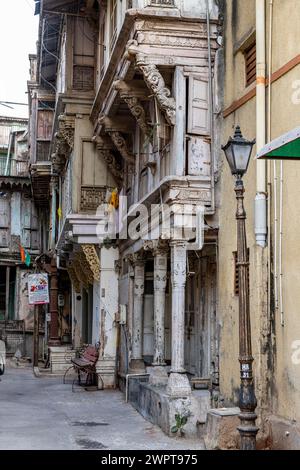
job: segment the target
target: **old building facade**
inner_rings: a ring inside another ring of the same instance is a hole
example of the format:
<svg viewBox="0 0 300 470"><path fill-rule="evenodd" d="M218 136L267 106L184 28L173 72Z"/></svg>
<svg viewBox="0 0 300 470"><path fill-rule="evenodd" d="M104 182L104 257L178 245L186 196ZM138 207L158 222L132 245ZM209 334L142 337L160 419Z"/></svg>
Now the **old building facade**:
<svg viewBox="0 0 300 470"><path fill-rule="evenodd" d="M297 246L299 211L298 205L292 202L296 199L299 162L257 161L253 158L245 178L248 244L250 261L250 296L256 392L258 404L257 411L262 435L269 438L269 446L280 449L299 449L299 420L300 414L299 391L299 318L297 306L298 260ZM232 135L234 126L239 124L245 137L257 140L256 152L260 151L264 145L298 126L298 93L299 61L297 41L299 34L297 26L300 12L298 2L292 0L278 1L253 1L248 2L238 1L226 1L224 35L225 66L224 71L223 144ZM221 173L221 203L219 213L220 232L219 245L220 369L227 372L220 375L220 390L226 402L236 402L239 384L237 367L232 358L238 357L238 332L237 314L238 300L235 283L235 262L236 240L233 234L235 208L234 185L227 163L223 163Z"/></svg>
<svg viewBox="0 0 300 470"><path fill-rule="evenodd" d="M53 286L50 302L50 361L53 368L65 368L66 347L71 352L83 343L101 343L97 370L105 387L124 386L137 409L142 407L134 398L136 387L144 386L135 376L142 374L148 381L155 405L150 419L158 423L159 397L150 385L161 385L167 397L162 426L169 433L174 416L169 404L171 397L175 407L181 403L194 410L191 428L196 433L196 420L210 408L210 391L219 387L218 329L216 305L218 228L215 219L216 196L215 185L218 164L216 152L220 122L213 111L220 106L217 98L218 38L220 26L218 2L194 1L70 2L44 1L36 4L40 10L40 36L37 57L31 56L30 107L31 173L35 202L42 210L42 266L49 272ZM57 293L62 295L69 322L65 332L63 314L58 308ZM104 236L113 217L120 221L115 237ZM205 389L197 398L192 390L193 382L202 382ZM191 230L183 230L185 212L192 221ZM166 212L170 214L171 231L165 232ZM134 237L129 230L135 219L138 235ZM71 346L61 344L65 333Z"/></svg>
<svg viewBox="0 0 300 470"><path fill-rule="evenodd" d="M39 255L40 244L39 239L39 230L38 213L31 196L31 184L28 169L28 120L6 117L0 117L0 233L0 325L1 337L5 341L8 355L14 355L18 350L20 355L31 357L32 351L33 311L28 304L27 293L27 275L32 272L32 263L26 265L21 258L21 248L27 251L32 259ZM43 322L41 317L41 331L43 328Z"/></svg>
<svg viewBox="0 0 300 470"><path fill-rule="evenodd" d="M220 149L238 123L247 139L257 139L257 149L297 125L297 75L300 64L295 40L285 41L286 25L298 36L296 1L147 0L71 1L45 0L36 2L40 18L38 56L31 56L30 105L30 169L34 200L40 212L41 250L40 268L49 272L51 285L49 346L52 371L63 370L68 366L66 359L83 343L100 343L100 351L97 369L100 387L120 387L135 407L146 417L169 433L176 413L188 413L187 431L194 435L205 421L210 408L231 408L238 404L239 375L238 352L238 286L236 256L234 183ZM249 277L255 381L258 406L259 439L262 445L297 447L297 422L299 418L297 279L297 255L295 248L298 206L291 203L298 173L297 164L261 163L253 159L245 178L250 270ZM292 21L287 20L290 10L295 12Z"/></svg>

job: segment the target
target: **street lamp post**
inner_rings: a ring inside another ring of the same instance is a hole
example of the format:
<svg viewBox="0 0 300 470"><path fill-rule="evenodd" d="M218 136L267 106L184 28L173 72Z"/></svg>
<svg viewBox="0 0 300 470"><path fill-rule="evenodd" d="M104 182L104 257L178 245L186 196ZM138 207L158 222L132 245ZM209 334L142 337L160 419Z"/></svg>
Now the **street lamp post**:
<svg viewBox="0 0 300 470"><path fill-rule="evenodd" d="M245 190L242 178L247 171L253 146L256 141L248 141L243 138L239 125L235 130L234 138L230 138L226 146L222 147L224 151L232 173L236 178L236 183L235 190L237 202L237 210L236 214L237 226L237 264L239 276L239 351L240 373L240 391L239 395L240 419L240 425L238 428L241 438L241 450L255 450L256 446L256 437L258 429L255 423L257 418L255 411L257 404L255 393L252 367L253 361L251 340L250 308L248 275L249 265L246 235L246 213L244 207L244 194Z"/></svg>

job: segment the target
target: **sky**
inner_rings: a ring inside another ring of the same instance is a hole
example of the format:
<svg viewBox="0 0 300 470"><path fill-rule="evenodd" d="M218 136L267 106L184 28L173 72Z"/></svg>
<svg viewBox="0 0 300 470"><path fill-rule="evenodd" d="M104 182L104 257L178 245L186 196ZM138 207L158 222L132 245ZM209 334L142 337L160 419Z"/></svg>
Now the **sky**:
<svg viewBox="0 0 300 470"><path fill-rule="evenodd" d="M38 22L39 16L34 16L34 0L1 0L0 28L0 101L7 101L24 103L28 102L27 93L27 81L29 78L29 64L28 55L31 53L36 53L36 44L38 37ZM0 116L28 117L28 106L14 106L12 110L0 104Z"/></svg>

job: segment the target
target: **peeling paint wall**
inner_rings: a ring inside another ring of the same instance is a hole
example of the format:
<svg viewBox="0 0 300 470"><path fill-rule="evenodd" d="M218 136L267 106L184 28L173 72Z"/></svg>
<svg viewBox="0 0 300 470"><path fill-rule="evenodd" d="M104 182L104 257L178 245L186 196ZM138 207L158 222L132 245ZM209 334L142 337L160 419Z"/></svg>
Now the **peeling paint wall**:
<svg viewBox="0 0 300 470"><path fill-rule="evenodd" d="M34 317L34 307L29 305L28 300L28 275L34 272L31 270L18 270L19 276L19 280L16 281L20 283L19 293L18 306L18 320L25 320L25 329L33 329Z"/></svg>
<svg viewBox="0 0 300 470"><path fill-rule="evenodd" d="M245 180L245 206L247 214L247 234L250 251L250 305L256 388L259 414L274 414L289 420L300 421L300 346L299 285L300 280L299 267L300 263L298 226L300 218L300 209L297 203L300 172L300 162L283 162L283 305L285 325L281 325L280 310L274 307L274 200L275 193L273 163L271 163L269 176L270 180L269 190L271 209L271 259L267 250L262 250L255 245L254 226L254 202L256 187L256 164L252 158ZM236 237L234 181L221 151L219 151L222 159L220 188L221 198L219 215L220 221L219 248L219 299L221 352L220 356L221 390L226 403L236 402L239 384L238 345L238 298L234 294L234 262L233 253L236 249ZM224 67L225 85L225 110L255 86L245 88L245 67L242 46L255 30L255 1L232 0L226 2L225 23L225 63ZM276 73L283 66L298 56L300 9L298 0L273 1L272 73ZM271 113L271 140L276 138L299 125L299 88L300 66L295 63L286 68L286 73L272 84ZM256 133L256 98L252 97L224 119L223 136L223 145L233 133L234 126L239 124L245 137L253 139ZM268 299L268 263L271 263L271 298ZM266 1L267 46L269 38L269 2ZM278 178L280 173L280 162L276 166ZM277 192L278 205L280 196L278 181Z"/></svg>

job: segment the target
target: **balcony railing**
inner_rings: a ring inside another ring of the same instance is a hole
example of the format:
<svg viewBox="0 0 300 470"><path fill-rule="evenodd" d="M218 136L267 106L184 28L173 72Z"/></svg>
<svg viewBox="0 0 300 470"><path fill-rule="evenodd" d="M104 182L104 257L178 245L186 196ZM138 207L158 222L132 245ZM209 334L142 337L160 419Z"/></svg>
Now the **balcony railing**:
<svg viewBox="0 0 300 470"><path fill-rule="evenodd" d="M7 160L7 156L5 155L1 155L0 158L0 176L12 176L27 177L28 175L28 165L27 161L21 161L11 160L9 161L7 171L6 170Z"/></svg>
<svg viewBox="0 0 300 470"><path fill-rule="evenodd" d="M106 202L107 187L103 186L94 187L92 186L81 186L81 201L80 208L81 206L81 211L85 212L96 211L98 207L102 204Z"/></svg>
<svg viewBox="0 0 300 470"><path fill-rule="evenodd" d="M0 174L1 176L5 175L5 170L6 166L7 156L5 155L0 155Z"/></svg>
<svg viewBox="0 0 300 470"><path fill-rule="evenodd" d="M175 0L151 0L151 3L149 4L156 6L166 6L170 7L175 6Z"/></svg>
<svg viewBox="0 0 300 470"><path fill-rule="evenodd" d="M49 161L50 141L37 141L36 156L36 162L44 162Z"/></svg>

